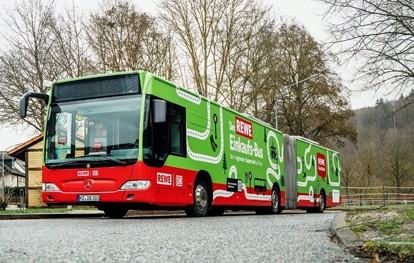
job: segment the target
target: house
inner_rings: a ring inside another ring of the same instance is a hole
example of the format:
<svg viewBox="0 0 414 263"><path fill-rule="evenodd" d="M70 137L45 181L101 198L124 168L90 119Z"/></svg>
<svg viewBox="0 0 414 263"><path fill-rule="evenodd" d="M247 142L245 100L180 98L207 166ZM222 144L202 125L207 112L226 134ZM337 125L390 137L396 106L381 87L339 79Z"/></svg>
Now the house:
<svg viewBox="0 0 414 263"><path fill-rule="evenodd" d="M9 156L5 150L0 156L1 160L0 165L0 190L1 196L0 201L0 209L5 209L7 205L16 204L23 206L24 191L25 181L24 165L21 161L17 161L16 158ZM5 196L2 195L5 194Z"/></svg>
<svg viewBox="0 0 414 263"><path fill-rule="evenodd" d="M25 197L25 207L43 207L47 205L42 202L41 196L42 184L41 178L42 164L43 133L40 134L21 144L8 151L9 155L17 159L17 162L23 162L25 167L24 173L25 177L25 186L26 192Z"/></svg>
<svg viewBox="0 0 414 263"><path fill-rule="evenodd" d="M25 172L24 163L11 156L6 153L0 153L0 157L2 161L0 164L1 174L2 178L2 182L5 187L24 187L25 185ZM4 167L3 169L3 165L4 163Z"/></svg>

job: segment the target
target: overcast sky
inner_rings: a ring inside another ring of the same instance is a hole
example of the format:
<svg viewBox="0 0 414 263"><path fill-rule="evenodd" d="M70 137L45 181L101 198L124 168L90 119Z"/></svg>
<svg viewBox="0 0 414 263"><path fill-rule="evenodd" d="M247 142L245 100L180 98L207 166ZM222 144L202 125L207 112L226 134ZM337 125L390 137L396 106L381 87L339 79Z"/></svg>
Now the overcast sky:
<svg viewBox="0 0 414 263"><path fill-rule="evenodd" d="M330 36L326 33L327 27L327 22L323 20L323 14L327 7L316 0L265 0L265 2L273 5L273 11L276 15L293 19L304 25L313 37L320 42L327 40ZM357 90L361 88L357 85L348 82L352 77L352 69L349 65L348 68L341 68L339 74L345 80L345 84L351 91L351 107L354 109L371 106L374 106L377 99L386 96L382 93L366 92L361 93ZM4 150L8 147L14 144L23 142L35 135L33 132L24 131L18 128L10 128L0 127L0 151ZM79 8L84 9L87 13L98 8L100 0L74 0L70 1L62 0L55 0L57 7L62 10L73 1ZM145 12L149 12L155 14L156 7L160 0L133 0L138 9ZM0 13L3 18L18 0L0 0L2 5ZM1 21L0 28L1 31L5 30L4 24ZM392 100L394 97L389 95L388 99Z"/></svg>

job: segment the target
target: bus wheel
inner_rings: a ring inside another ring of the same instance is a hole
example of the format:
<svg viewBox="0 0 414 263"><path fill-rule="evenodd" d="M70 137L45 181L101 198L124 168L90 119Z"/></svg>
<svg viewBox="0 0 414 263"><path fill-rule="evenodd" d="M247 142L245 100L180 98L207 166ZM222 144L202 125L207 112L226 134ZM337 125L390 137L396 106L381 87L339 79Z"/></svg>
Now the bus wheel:
<svg viewBox="0 0 414 263"><path fill-rule="evenodd" d="M322 191L320 195L319 201L319 205L316 209L316 212L319 213L323 213L325 209L325 193Z"/></svg>
<svg viewBox="0 0 414 263"><path fill-rule="evenodd" d="M198 217L205 216L207 213L209 206L209 197L205 183L201 180L200 180L196 182L194 190L194 201L193 205L185 209L186 214L189 216Z"/></svg>
<svg viewBox="0 0 414 263"><path fill-rule="evenodd" d="M282 210L280 204L280 191L278 187L276 186L274 186L272 190L271 201L271 206L269 207L258 208L255 210L257 215L258 214L260 215L267 214L277 214L281 213Z"/></svg>
<svg viewBox="0 0 414 263"><path fill-rule="evenodd" d="M274 186L272 190L272 195L271 197L272 205L270 208L270 213L273 214L277 214L281 213L282 210L280 204L280 191L278 187Z"/></svg>
<svg viewBox="0 0 414 263"><path fill-rule="evenodd" d="M324 191L322 191L319 198L319 205L318 207L314 207L306 208L307 213L323 213L325 209L325 195Z"/></svg>
<svg viewBox="0 0 414 263"><path fill-rule="evenodd" d="M106 216L113 219L120 219L124 217L127 214L128 210L123 208L106 208L103 210Z"/></svg>

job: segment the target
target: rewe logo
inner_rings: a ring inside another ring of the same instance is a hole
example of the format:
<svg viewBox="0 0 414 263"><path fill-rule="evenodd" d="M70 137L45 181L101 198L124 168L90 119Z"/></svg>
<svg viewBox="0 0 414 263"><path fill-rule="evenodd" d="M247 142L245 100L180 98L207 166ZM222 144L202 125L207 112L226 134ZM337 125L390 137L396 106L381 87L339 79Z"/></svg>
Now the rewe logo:
<svg viewBox="0 0 414 263"><path fill-rule="evenodd" d="M157 173L157 184L166 185L172 185L172 176L171 174L161 173Z"/></svg>
<svg viewBox="0 0 414 263"><path fill-rule="evenodd" d="M253 137L252 123L249 122L244 120L237 117L235 117L236 131L237 134L247 138L252 139Z"/></svg>
<svg viewBox="0 0 414 263"><path fill-rule="evenodd" d="M319 153L317 153L317 167L318 175L321 176L323 180L325 180L326 174L326 158L323 154Z"/></svg>

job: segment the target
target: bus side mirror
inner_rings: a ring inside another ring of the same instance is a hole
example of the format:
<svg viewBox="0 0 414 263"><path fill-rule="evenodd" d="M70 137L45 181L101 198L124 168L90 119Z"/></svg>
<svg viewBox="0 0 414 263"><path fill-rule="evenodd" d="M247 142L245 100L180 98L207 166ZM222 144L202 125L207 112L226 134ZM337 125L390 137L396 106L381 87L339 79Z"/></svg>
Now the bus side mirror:
<svg viewBox="0 0 414 263"><path fill-rule="evenodd" d="M153 114L153 122L156 123L162 123L166 122L166 112L167 104L165 100L154 99L152 102Z"/></svg>
<svg viewBox="0 0 414 263"><path fill-rule="evenodd" d="M25 118L27 114L27 110L28 102L29 98L32 97L44 100L46 104L48 103L49 99L49 95L41 93L30 92L26 92L21 98L20 101L19 110L19 114L21 118Z"/></svg>

